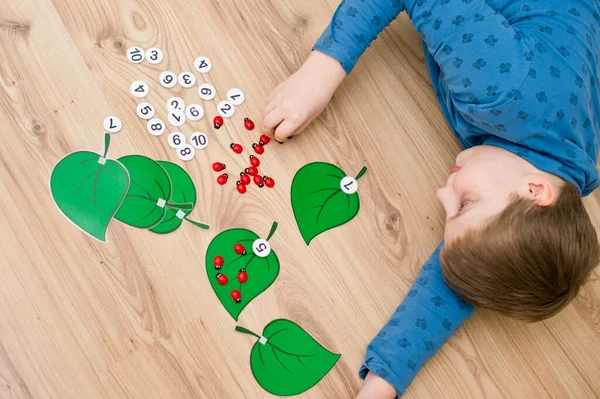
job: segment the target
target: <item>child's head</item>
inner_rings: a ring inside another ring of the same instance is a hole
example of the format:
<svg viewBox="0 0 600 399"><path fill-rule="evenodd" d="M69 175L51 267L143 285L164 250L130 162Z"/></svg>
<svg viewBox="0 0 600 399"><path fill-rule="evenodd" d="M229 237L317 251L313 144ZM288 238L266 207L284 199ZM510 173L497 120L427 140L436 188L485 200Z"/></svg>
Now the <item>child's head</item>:
<svg viewBox="0 0 600 399"><path fill-rule="evenodd" d="M531 321L542 320L555 314L569 303L598 262L600 251L596 234L576 187L555 176L540 170L516 155L498 147L478 146L460 153L456 161L459 170L449 176L445 187L438 190L437 195L446 210L445 246L441 253L442 267L446 282L461 297L472 304L518 318Z"/></svg>

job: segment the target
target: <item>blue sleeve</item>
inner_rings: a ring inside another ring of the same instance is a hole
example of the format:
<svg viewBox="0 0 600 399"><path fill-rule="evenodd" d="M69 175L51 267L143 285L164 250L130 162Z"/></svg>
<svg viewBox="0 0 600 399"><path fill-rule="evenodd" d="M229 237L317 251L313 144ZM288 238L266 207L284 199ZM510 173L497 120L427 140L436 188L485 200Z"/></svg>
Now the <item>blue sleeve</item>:
<svg viewBox="0 0 600 399"><path fill-rule="evenodd" d="M474 312L475 308L461 299L446 285L442 274L439 253L443 244L440 244L428 261L422 268L417 280L393 315L369 345L366 352L365 360L359 372L360 377L364 379L369 371L381 377L395 387L398 396L402 395L415 377L417 373L436 352Z"/></svg>
<svg viewBox="0 0 600 399"><path fill-rule="evenodd" d="M351 72L359 58L380 33L396 18L403 9L402 0L344 0L336 10L331 22L316 43L313 49L328 54L339 61L347 74Z"/></svg>
<svg viewBox="0 0 600 399"><path fill-rule="evenodd" d="M528 73L536 43L530 35L509 23L507 19L488 5L484 0L344 0L337 9L329 25L315 44L314 49L330 55L339 61L347 73L351 72L359 58L378 35L401 11L406 11L425 44L427 49L441 69L443 78L455 99L463 103L485 105L520 96L518 88Z"/></svg>

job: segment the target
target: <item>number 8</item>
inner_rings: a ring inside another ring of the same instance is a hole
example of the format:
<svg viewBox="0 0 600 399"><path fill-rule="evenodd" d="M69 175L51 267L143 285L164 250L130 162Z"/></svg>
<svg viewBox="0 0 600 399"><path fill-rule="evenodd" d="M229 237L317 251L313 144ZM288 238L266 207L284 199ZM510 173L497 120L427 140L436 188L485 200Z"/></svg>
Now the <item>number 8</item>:
<svg viewBox="0 0 600 399"><path fill-rule="evenodd" d="M183 148L180 152L180 153L182 156L186 156L191 154L191 149L186 147L187 148Z"/></svg>

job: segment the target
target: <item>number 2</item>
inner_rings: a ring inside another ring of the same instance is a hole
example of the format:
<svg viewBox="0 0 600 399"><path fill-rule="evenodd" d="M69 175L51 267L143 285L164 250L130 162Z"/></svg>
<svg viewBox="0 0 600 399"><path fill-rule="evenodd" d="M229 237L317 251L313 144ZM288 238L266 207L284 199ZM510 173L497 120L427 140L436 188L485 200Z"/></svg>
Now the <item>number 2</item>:
<svg viewBox="0 0 600 399"><path fill-rule="evenodd" d="M226 113L231 110L231 105L229 104L225 104L221 109L222 112L225 113Z"/></svg>

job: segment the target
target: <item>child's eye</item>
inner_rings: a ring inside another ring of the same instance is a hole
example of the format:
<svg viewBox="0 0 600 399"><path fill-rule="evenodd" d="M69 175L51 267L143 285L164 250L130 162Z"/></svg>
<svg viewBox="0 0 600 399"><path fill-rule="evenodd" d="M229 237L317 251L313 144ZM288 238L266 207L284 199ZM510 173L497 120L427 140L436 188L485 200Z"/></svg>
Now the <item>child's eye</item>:
<svg viewBox="0 0 600 399"><path fill-rule="evenodd" d="M462 202L460 206L459 212L463 210L463 208L473 202L470 200L466 200Z"/></svg>

